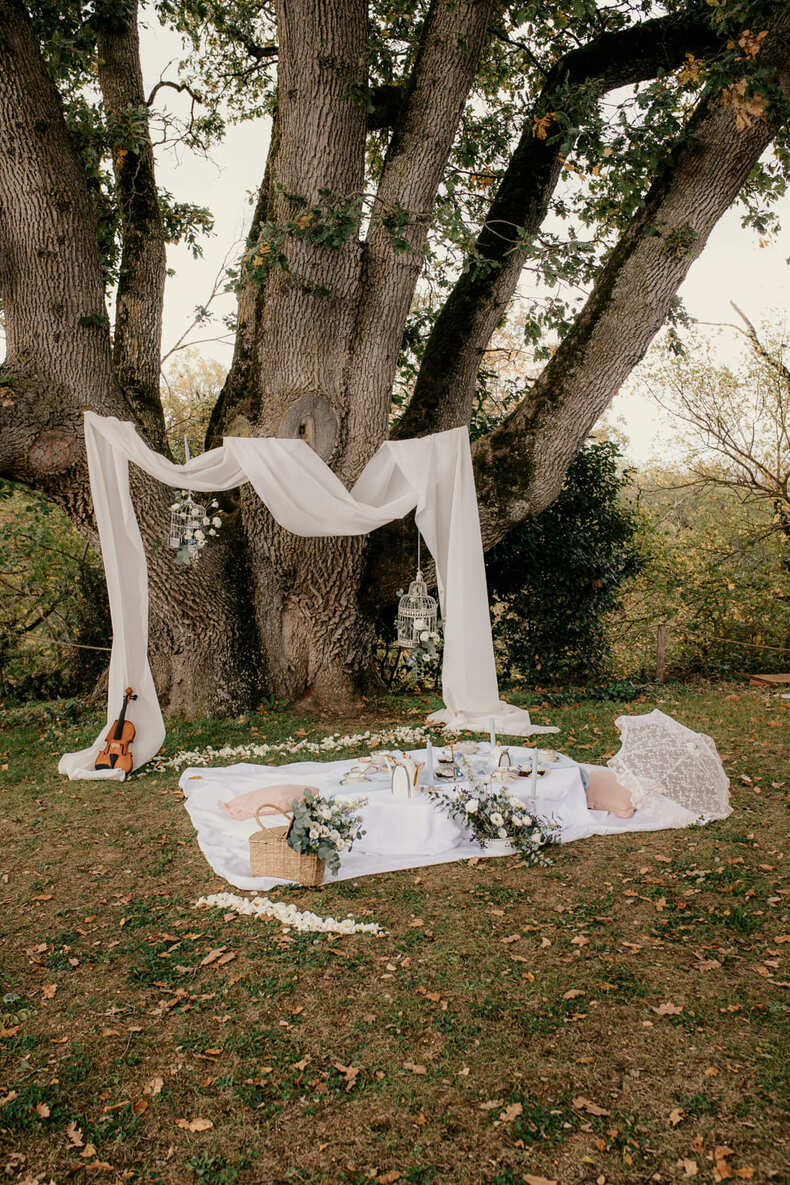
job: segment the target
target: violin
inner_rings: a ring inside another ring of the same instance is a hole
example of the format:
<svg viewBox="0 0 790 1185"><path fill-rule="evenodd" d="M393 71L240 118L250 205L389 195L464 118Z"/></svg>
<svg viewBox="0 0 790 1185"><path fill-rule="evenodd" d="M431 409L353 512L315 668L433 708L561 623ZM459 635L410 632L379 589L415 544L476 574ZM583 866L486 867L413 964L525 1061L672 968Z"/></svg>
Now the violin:
<svg viewBox="0 0 790 1185"><path fill-rule="evenodd" d="M127 774L132 771L133 759L129 747L135 736L136 732L135 726L131 721L126 719L126 713L129 702L137 699L137 695L132 693L132 687L127 687L125 691L123 705L119 716L113 723L108 731L104 747L95 760L95 769L107 768L114 769L121 769Z"/></svg>

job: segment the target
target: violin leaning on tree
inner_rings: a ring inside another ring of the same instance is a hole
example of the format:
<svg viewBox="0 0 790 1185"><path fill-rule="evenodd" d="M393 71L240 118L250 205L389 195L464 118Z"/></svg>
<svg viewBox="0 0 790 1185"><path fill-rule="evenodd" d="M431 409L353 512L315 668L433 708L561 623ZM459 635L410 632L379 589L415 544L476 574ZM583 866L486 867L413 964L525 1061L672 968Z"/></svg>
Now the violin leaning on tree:
<svg viewBox="0 0 790 1185"><path fill-rule="evenodd" d="M132 691L131 687L127 687L124 694L124 702L118 719L113 722L107 734L104 747L95 760L95 769L107 768L114 769L121 769L127 774L132 771L133 759L129 747L135 736L136 732L135 726L131 721L126 719L126 713L129 702L138 698Z"/></svg>

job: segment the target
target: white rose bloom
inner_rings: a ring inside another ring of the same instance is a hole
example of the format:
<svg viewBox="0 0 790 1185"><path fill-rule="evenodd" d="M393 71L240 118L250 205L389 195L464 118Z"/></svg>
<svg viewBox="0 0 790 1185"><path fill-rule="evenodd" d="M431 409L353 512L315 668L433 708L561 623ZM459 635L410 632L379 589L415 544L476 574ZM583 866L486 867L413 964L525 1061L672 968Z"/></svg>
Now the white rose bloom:
<svg viewBox="0 0 790 1185"><path fill-rule="evenodd" d="M216 528L220 528L222 524L222 519L218 516L214 516L212 519L212 525Z"/></svg>
<svg viewBox="0 0 790 1185"><path fill-rule="evenodd" d="M493 812L491 815L491 822L496 826L501 828L504 822L503 816L498 812Z"/></svg>
<svg viewBox="0 0 790 1185"><path fill-rule="evenodd" d="M507 831L504 827L500 827L498 831L499 838L503 839L507 839L508 835Z"/></svg>
<svg viewBox="0 0 790 1185"><path fill-rule="evenodd" d="M206 526L210 525L210 520L208 516L204 516L202 520L203 525Z"/></svg>
<svg viewBox="0 0 790 1185"><path fill-rule="evenodd" d="M309 838L312 840L318 839L320 835L319 829L315 827L311 827L309 831Z"/></svg>
<svg viewBox="0 0 790 1185"><path fill-rule="evenodd" d="M473 814L477 812L479 805L479 801L476 799L470 799L465 805L465 811L470 814Z"/></svg>

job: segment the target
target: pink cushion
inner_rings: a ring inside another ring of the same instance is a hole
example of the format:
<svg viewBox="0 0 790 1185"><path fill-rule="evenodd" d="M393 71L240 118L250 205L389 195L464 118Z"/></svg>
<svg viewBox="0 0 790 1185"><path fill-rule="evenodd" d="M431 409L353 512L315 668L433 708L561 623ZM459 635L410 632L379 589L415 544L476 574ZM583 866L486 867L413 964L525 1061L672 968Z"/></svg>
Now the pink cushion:
<svg viewBox="0 0 790 1185"><path fill-rule="evenodd" d="M589 775L589 784L586 791L588 809L605 811L621 818L629 818L633 816L635 810L629 791L617 781L613 771L586 767Z"/></svg>
<svg viewBox="0 0 790 1185"><path fill-rule="evenodd" d="M254 818L259 807L263 804L272 804L281 810L290 812L293 801L303 801L306 790L310 790L317 794L318 790L314 787L294 784L276 784L269 786L258 788L228 801L218 801L218 807L234 820L243 820ZM276 811L264 813L276 814Z"/></svg>

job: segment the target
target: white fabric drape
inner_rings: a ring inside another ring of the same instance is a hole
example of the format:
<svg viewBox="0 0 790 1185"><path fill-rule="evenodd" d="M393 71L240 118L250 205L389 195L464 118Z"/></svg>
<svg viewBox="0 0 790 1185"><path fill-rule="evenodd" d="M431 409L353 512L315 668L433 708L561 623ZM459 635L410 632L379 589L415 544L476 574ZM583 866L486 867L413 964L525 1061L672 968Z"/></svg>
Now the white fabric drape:
<svg viewBox="0 0 790 1185"><path fill-rule="evenodd" d="M362 535L414 509L418 526L435 560L444 631L443 696L446 707L431 718L455 728L486 729L492 716L500 733L519 735L558 730L532 725L527 711L502 702L498 694L477 503L467 429L454 429L418 439L384 443L368 464L350 493L304 440L226 437L223 445L178 466L151 450L138 434L133 423L85 412L85 438L90 480L107 581L113 632L109 679L107 728L118 713L126 685L132 686L138 697L130 714L138 731L132 749L136 769L158 752L166 734L148 660L148 576L143 543L130 494L129 461L170 486L204 492L225 490L249 482L282 528L302 536ZM72 778L123 778L121 771L93 769L95 757L103 743L106 727L89 749L62 756L58 769Z"/></svg>

